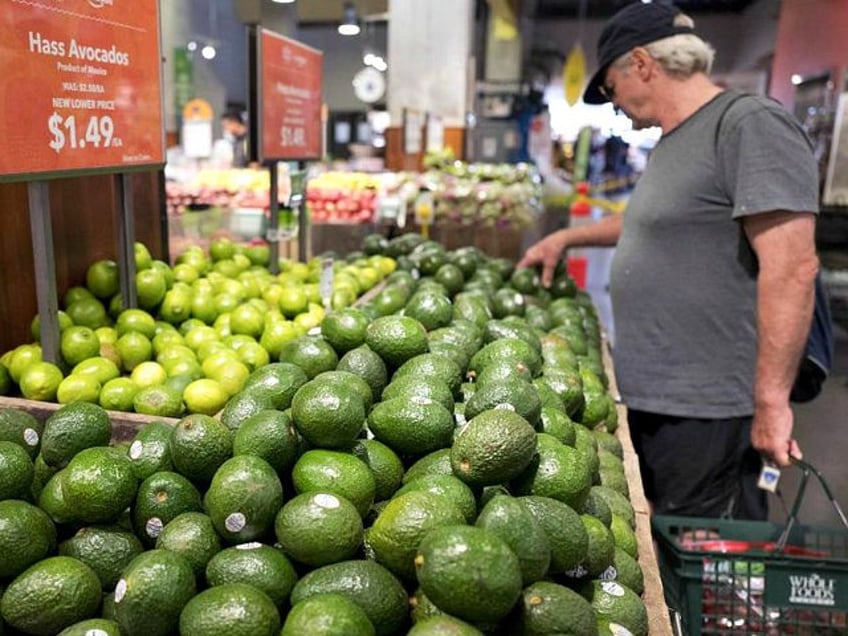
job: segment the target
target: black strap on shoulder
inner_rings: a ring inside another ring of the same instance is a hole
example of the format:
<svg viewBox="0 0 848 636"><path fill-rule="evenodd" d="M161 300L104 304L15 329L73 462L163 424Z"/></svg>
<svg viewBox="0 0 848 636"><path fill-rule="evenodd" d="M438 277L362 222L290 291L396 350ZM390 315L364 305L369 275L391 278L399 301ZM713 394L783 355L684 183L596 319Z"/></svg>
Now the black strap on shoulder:
<svg viewBox="0 0 848 636"><path fill-rule="evenodd" d="M716 156L718 153L718 146L722 124L728 111L737 102L742 99L751 96L747 93L741 92L736 92L727 102L720 114L715 128L714 143L714 149Z"/></svg>

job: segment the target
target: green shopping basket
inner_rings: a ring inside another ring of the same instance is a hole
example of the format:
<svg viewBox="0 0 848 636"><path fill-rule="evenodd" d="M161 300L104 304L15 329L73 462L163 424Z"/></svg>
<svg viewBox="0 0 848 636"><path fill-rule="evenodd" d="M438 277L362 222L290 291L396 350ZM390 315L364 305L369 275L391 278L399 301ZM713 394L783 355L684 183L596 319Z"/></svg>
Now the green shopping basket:
<svg viewBox="0 0 848 636"><path fill-rule="evenodd" d="M798 493L786 523L664 516L653 516L652 523L659 566L667 604L679 617L678 631L688 636L714 635L823 635L848 634L848 521L820 472L800 459L797 463L803 471ZM843 528L806 526L798 523L798 513L810 474L815 475L840 518Z"/></svg>

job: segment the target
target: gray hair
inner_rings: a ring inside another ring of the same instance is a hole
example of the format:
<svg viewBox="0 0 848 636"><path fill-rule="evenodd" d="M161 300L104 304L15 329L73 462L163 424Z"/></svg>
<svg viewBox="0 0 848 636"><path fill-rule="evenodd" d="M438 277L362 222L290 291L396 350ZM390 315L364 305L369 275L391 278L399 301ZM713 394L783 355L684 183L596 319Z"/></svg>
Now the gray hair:
<svg viewBox="0 0 848 636"><path fill-rule="evenodd" d="M679 77L689 77L696 73L710 74L715 56L715 49L695 34L685 33L667 37L644 45L650 56L657 61L667 74ZM684 14L679 14L675 19L675 25L693 27L694 23L690 17ZM618 67L629 64L630 60L629 52L614 62L614 66Z"/></svg>

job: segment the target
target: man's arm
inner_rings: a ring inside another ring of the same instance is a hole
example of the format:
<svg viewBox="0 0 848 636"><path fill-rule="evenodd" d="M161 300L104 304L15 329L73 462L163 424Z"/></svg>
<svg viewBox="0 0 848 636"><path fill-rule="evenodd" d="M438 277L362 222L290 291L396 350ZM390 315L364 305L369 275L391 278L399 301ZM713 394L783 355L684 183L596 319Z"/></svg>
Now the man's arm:
<svg viewBox="0 0 848 636"><path fill-rule="evenodd" d="M543 265L542 278L542 285L546 288L550 286L555 268L562 255L563 251L570 247L583 247L587 246L604 247L614 246L617 242L621 231L622 221L622 215L616 214L604 218L591 225L565 228L549 235L532 246L528 248L518 265L520 267L529 267L539 264Z"/></svg>
<svg viewBox="0 0 848 636"><path fill-rule="evenodd" d="M782 466L790 465L790 456L801 458L801 449L792 437L793 417L789 402L789 396L807 340L814 303L814 281L818 266L814 239L815 215L778 211L743 217L744 230L757 256L759 262L757 317L758 340L752 435L752 445L764 456Z"/></svg>

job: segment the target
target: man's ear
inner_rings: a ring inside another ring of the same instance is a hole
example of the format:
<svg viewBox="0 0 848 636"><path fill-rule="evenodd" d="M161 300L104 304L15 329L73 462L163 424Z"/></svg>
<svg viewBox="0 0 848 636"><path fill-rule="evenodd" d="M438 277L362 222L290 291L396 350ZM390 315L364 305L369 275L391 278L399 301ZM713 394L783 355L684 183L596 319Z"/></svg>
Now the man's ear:
<svg viewBox="0 0 848 636"><path fill-rule="evenodd" d="M631 57L635 71L641 79L646 80L649 78L654 69L656 62L649 53L646 48L640 46L633 49L631 53Z"/></svg>

